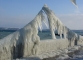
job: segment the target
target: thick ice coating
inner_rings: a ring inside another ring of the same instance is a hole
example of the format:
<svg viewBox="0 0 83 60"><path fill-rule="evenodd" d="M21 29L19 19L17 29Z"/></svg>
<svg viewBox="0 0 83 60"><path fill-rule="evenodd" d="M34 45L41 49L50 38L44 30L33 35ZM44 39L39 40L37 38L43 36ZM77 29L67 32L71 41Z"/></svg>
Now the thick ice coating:
<svg viewBox="0 0 83 60"><path fill-rule="evenodd" d="M67 48L70 46L79 45L83 45L83 36L77 35L77 34L73 32L65 26L64 25L59 19L60 18L57 18L53 11L50 9L48 9L50 8L46 5L45 4L36 16L32 21L22 28L15 32L0 40L0 60L10 60L23 57L28 57L34 55L38 55L36 54L52 51ZM48 21L50 31L51 31L52 38L51 40L53 41L46 40L48 41L40 41L40 37L38 35L38 29L39 27L41 31L42 29L42 23L43 21L46 25L47 26L46 22L45 21L45 15L43 14L46 14ZM59 40L56 39L55 32L57 29L58 33L59 34L60 34L61 39ZM62 38L62 33L64 36L63 40ZM44 49L41 48L45 47L44 48Z"/></svg>

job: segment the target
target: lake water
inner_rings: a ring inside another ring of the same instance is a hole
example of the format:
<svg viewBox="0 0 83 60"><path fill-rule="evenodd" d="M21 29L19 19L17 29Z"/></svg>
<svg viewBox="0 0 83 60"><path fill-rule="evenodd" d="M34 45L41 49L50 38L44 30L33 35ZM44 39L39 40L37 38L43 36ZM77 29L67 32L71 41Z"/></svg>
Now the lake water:
<svg viewBox="0 0 83 60"><path fill-rule="evenodd" d="M47 39L51 39L51 34L49 30L44 30L42 31L41 31L37 34L39 35L41 40ZM0 39L1 39L14 32L15 31L0 31ZM83 30L71 30L80 35L83 35ZM58 35L55 37L59 39L60 38Z"/></svg>

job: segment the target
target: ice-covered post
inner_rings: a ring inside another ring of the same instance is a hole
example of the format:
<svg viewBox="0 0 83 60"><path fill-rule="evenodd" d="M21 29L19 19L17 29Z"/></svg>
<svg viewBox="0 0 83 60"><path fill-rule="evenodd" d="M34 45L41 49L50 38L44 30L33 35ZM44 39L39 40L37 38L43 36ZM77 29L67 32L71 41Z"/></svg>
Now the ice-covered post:
<svg viewBox="0 0 83 60"><path fill-rule="evenodd" d="M38 29L39 27L42 31L42 23L44 20L44 16L42 10L40 10L40 11L32 21L26 25L23 29L25 33L24 34L24 42L25 40L24 44L23 57L30 56L28 55L32 55L35 54L33 55L37 54L39 49L38 48L39 43L40 41L40 37L38 35ZM26 52L27 52L27 53L26 54Z"/></svg>
<svg viewBox="0 0 83 60"><path fill-rule="evenodd" d="M61 21L57 18L53 11L49 9L50 8L46 5L44 5L42 9L43 9L47 16L49 25L50 31L51 31L52 39L56 39L55 32L57 29L58 33L59 35L60 33L60 37L62 40L62 34L65 33L64 26Z"/></svg>
<svg viewBox="0 0 83 60"><path fill-rule="evenodd" d="M49 27L51 32L52 38L52 39L56 39L55 32L54 28L53 30L53 25L51 24L52 22L48 17L49 22L48 20L49 24Z"/></svg>
<svg viewBox="0 0 83 60"><path fill-rule="evenodd" d="M52 13L51 15L51 10L46 6L48 5L44 5L42 9L42 11L43 9L46 14L48 19L48 20L50 31L51 31L52 39L56 39L55 34L55 30L53 24L54 23Z"/></svg>

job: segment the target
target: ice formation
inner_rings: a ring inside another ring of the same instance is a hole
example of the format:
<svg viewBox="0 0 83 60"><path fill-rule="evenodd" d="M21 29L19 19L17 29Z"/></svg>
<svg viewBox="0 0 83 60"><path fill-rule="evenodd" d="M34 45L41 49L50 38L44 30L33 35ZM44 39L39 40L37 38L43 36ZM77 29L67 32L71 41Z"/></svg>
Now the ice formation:
<svg viewBox="0 0 83 60"><path fill-rule="evenodd" d="M46 14L48 19L49 25L50 30L52 35L52 39L56 39L55 34L56 29L58 31L58 35L59 33L61 38L62 38L62 34L65 33L65 27L62 23L56 16L52 11L53 10L51 10L46 6L48 5L44 5L44 7L42 8Z"/></svg>
<svg viewBox="0 0 83 60"><path fill-rule="evenodd" d="M71 0L71 1L78 9L77 3L76 5L76 0Z"/></svg>
<svg viewBox="0 0 83 60"><path fill-rule="evenodd" d="M42 29L42 22L44 19L44 18L43 14L42 9L33 20L28 24L21 29L14 33L9 35L9 36L6 37L0 40L0 60L8 59L9 58L10 59L24 57L28 56L34 54L32 55L37 54L38 45L40 40L40 37L38 35L38 26L42 31L41 27ZM6 55L8 54L8 56ZM5 55L5 59L4 57ZM7 56L7 59L6 57Z"/></svg>
<svg viewBox="0 0 83 60"><path fill-rule="evenodd" d="M23 57L28 57L32 55L36 55L40 53L41 53L41 54L45 52L49 52L54 50L56 51L61 49L68 48L70 46L78 45L78 43L81 44L83 43L83 36L77 35L77 34L73 32L65 26L64 25L56 16L52 10L51 11L47 5L44 5L40 11L32 21L25 26L19 30L15 32L12 34L11 34L4 38L0 40L0 60L8 60L8 59L10 60ZM38 35L38 29L39 27L42 32L42 23L43 21L46 25L47 27L46 21L45 23L45 18L44 14L46 14L48 19L48 22L52 37L51 41L47 40L48 41L40 41L40 37ZM60 33L61 40L57 40L55 34L56 29L58 32L59 35ZM64 39L62 39L62 34L64 35ZM44 48L44 49L41 48L45 47Z"/></svg>

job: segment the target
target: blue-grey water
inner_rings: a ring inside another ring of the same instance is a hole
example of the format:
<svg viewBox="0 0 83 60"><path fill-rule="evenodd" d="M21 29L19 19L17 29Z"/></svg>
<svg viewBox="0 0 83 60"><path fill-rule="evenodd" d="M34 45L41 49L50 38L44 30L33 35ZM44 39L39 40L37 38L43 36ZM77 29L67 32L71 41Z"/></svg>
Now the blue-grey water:
<svg viewBox="0 0 83 60"><path fill-rule="evenodd" d="M51 39L51 34L49 30L42 30L44 31L39 31L38 35L39 35L41 40L47 39ZM14 32L16 31L0 31L0 39L1 39ZM80 35L83 35L83 30L71 30ZM56 37L57 38L59 39L60 38L57 34Z"/></svg>

